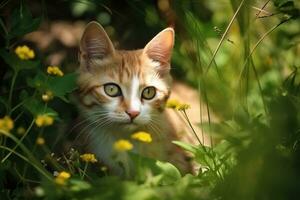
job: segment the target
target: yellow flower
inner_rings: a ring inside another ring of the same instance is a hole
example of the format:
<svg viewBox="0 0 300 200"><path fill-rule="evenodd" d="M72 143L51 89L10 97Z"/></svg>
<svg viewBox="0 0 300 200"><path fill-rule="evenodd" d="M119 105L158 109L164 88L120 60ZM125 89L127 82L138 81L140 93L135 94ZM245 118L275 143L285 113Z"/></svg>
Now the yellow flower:
<svg viewBox="0 0 300 200"><path fill-rule="evenodd" d="M17 134L22 135L26 132L25 128L23 127L18 127L17 130Z"/></svg>
<svg viewBox="0 0 300 200"><path fill-rule="evenodd" d="M89 153L85 153L87 154L80 155L80 158L83 159L81 160L85 162L89 162L93 163L97 162L97 159L96 159L94 154Z"/></svg>
<svg viewBox="0 0 300 200"><path fill-rule="evenodd" d="M45 91L47 92L42 95L42 100L45 102L47 102L51 100L52 98L53 100L53 93L50 91Z"/></svg>
<svg viewBox="0 0 300 200"><path fill-rule="evenodd" d="M180 103L178 100L174 99L169 99L166 104L166 107L169 108L175 109L179 111L181 110L185 110L190 108L190 105L184 103Z"/></svg>
<svg viewBox="0 0 300 200"><path fill-rule="evenodd" d="M20 59L25 60L33 59L35 56L35 52L27 46L25 45L21 46L18 46L15 50L15 52Z"/></svg>
<svg viewBox="0 0 300 200"><path fill-rule="evenodd" d="M58 185L65 185L66 181L71 177L70 173L63 171L61 172L56 176L55 181Z"/></svg>
<svg viewBox="0 0 300 200"><path fill-rule="evenodd" d="M43 115L38 115L35 120L36 125L39 127L52 125L54 121L54 119L52 117L45 114L41 114Z"/></svg>
<svg viewBox="0 0 300 200"><path fill-rule="evenodd" d="M3 131L9 132L12 128L13 130L14 124L14 123L12 119L8 116L4 116L6 117L0 118L0 129L5 130Z"/></svg>
<svg viewBox="0 0 300 200"><path fill-rule="evenodd" d="M176 109L176 107L180 104L178 100L174 99L169 99L166 104L166 107L169 108Z"/></svg>
<svg viewBox="0 0 300 200"><path fill-rule="evenodd" d="M45 143L45 139L42 137L38 137L36 140L36 144L39 145L44 145Z"/></svg>
<svg viewBox="0 0 300 200"><path fill-rule="evenodd" d="M59 67L55 66L48 66L47 71L48 74L58 76L63 76L64 74L60 69Z"/></svg>
<svg viewBox="0 0 300 200"><path fill-rule="evenodd" d="M184 104L184 103L179 105L175 108L180 111L181 110L185 110L190 108L190 105L186 104Z"/></svg>
<svg viewBox="0 0 300 200"><path fill-rule="evenodd" d="M115 150L120 152L125 151L131 150L133 147L133 145L127 140L121 139L115 142L113 147L114 147Z"/></svg>
<svg viewBox="0 0 300 200"><path fill-rule="evenodd" d="M71 177L70 173L63 171L61 172L57 175L57 177L65 179L69 179Z"/></svg>
<svg viewBox="0 0 300 200"><path fill-rule="evenodd" d="M150 134L145 132L139 131L141 132L137 132L131 135L131 138L137 140L141 141L142 142L148 143L152 142L152 138Z"/></svg>

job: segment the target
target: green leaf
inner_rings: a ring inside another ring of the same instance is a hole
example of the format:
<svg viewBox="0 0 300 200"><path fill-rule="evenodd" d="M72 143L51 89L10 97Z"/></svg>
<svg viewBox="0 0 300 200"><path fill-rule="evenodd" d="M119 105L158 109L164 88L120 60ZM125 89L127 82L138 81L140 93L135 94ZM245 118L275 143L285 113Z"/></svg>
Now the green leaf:
<svg viewBox="0 0 300 200"><path fill-rule="evenodd" d="M194 145L179 141L172 141L172 143L173 143L185 150L193 154L195 154L197 150L197 147Z"/></svg>
<svg viewBox="0 0 300 200"><path fill-rule="evenodd" d="M177 141L173 141L173 143L177 145L187 151L193 154L195 161L203 166L205 166L209 167L213 165L214 153L213 155L212 150L210 147L202 146L201 145L197 146L183 142Z"/></svg>
<svg viewBox="0 0 300 200"><path fill-rule="evenodd" d="M85 190L87 190L91 188L91 186L88 182L80 180L72 179L69 180L70 184L70 190L75 192L79 192Z"/></svg>
<svg viewBox="0 0 300 200"><path fill-rule="evenodd" d="M275 6L280 8L281 7L291 6L292 5L293 7L294 3L292 0L274 0L274 4Z"/></svg>
<svg viewBox="0 0 300 200"><path fill-rule="evenodd" d="M161 184L164 185L168 185L173 183L177 181L181 178L181 175L179 171L175 166L170 163L166 162L156 161L156 165L161 172L161 173L163 176L161 180Z"/></svg>
<svg viewBox="0 0 300 200"><path fill-rule="evenodd" d="M285 14L287 14L291 16L291 17L295 19L300 17L300 10L298 4L295 4L295 1L291 0L272 0L274 1L274 5L278 8L279 11Z"/></svg>
<svg viewBox="0 0 300 200"><path fill-rule="evenodd" d="M48 87L47 84L47 75L43 73L40 71L39 71L34 78L28 78L27 81L28 86L29 86L36 89L41 92L45 91L45 89L46 91Z"/></svg>
<svg viewBox="0 0 300 200"><path fill-rule="evenodd" d="M49 77L48 83L47 85L49 90L53 92L54 96L56 96L67 102L69 101L65 98L65 95L73 91L77 88L77 82L76 84L77 78L77 74L75 73L69 73L71 74L67 74L61 77Z"/></svg>
<svg viewBox="0 0 300 200"><path fill-rule="evenodd" d="M35 117L40 114L46 114L52 117L57 118L58 116L57 112L52 109L53 108L47 107L46 107L44 103L40 101L33 97L28 97L24 102L23 106Z"/></svg>
<svg viewBox="0 0 300 200"><path fill-rule="evenodd" d="M38 28L41 21L41 18L33 18L31 13L27 6L25 4L24 6L22 2L21 1L20 8L16 8L13 12L12 17L12 25L9 33L8 34L8 39L13 39L11 38L22 36L35 30Z"/></svg>
<svg viewBox="0 0 300 200"><path fill-rule="evenodd" d="M38 72L36 76L32 79L28 78L27 82L29 86L35 88L42 93L46 91L50 91L54 94L53 95L60 98L66 102L68 102L68 101L65 96L69 93L73 91L77 88L76 79L77 81L77 74L75 73L70 73L60 77L47 76L47 75L41 72Z"/></svg>
<svg viewBox="0 0 300 200"><path fill-rule="evenodd" d="M8 104L6 99L2 96L0 96L0 104L3 104L6 110L8 109Z"/></svg>
<svg viewBox="0 0 300 200"><path fill-rule="evenodd" d="M2 35L6 37L8 33L4 23L2 19L0 17L0 26L2 31L1 32Z"/></svg>
<svg viewBox="0 0 300 200"><path fill-rule="evenodd" d="M81 198L79 197L81 196L77 196L78 199L95 199L108 200L114 199L131 200L150 200L161 199L155 190L142 184L137 184L137 183L133 181L123 180L118 177L112 176L104 176L106 177L99 178L95 177L94 183L92 188L93 190L92 195L94 196L84 196ZM51 192L53 191L49 191L49 193Z"/></svg>
<svg viewBox="0 0 300 200"><path fill-rule="evenodd" d="M38 61L22 60L18 58L18 56L11 52L9 52L4 49L0 49L0 55L3 59L15 72L19 72L21 70L27 70L37 68L40 64L40 62Z"/></svg>
<svg viewBox="0 0 300 200"><path fill-rule="evenodd" d="M171 163L159 161L151 158L145 157L144 156L132 153L129 153L130 157L133 161L135 165L136 167L137 165L137 177L142 181L146 181L144 180L148 177L144 177L151 172L153 176L160 176L157 181L157 184L162 185L167 185L171 184L175 182L182 177L178 169L173 165Z"/></svg>
<svg viewBox="0 0 300 200"><path fill-rule="evenodd" d="M195 161L203 166L205 166L211 169L214 164L215 154L214 152L208 150L210 148L208 147L204 147L206 150L202 149L204 148L199 147L196 152L195 157Z"/></svg>
<svg viewBox="0 0 300 200"><path fill-rule="evenodd" d="M143 200L147 200L154 199L152 200L158 199L158 196L152 188L147 187L143 187L143 185L140 186L133 182L123 182L122 185L122 189L123 187L125 191L121 197L121 194L119 199L130 200L136 199ZM109 199L114 199L112 198L111 198Z"/></svg>

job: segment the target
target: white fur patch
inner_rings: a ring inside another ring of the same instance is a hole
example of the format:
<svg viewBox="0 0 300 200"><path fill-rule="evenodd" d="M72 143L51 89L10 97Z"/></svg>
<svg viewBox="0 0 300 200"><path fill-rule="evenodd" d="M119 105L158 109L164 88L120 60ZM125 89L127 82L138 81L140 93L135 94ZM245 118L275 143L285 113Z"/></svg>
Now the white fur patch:
<svg viewBox="0 0 300 200"><path fill-rule="evenodd" d="M140 84L139 78L136 76L135 75L132 79L131 85L130 98L130 109L136 111L140 111L140 106L141 106L139 90Z"/></svg>

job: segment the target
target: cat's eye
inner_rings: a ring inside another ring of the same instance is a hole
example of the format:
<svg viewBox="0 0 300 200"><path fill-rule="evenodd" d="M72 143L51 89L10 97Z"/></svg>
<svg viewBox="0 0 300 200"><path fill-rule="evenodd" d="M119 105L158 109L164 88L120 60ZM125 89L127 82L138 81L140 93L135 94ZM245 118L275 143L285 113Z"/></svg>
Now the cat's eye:
<svg viewBox="0 0 300 200"><path fill-rule="evenodd" d="M145 100L150 100L154 98L156 94L156 88L152 86L148 87L146 87L142 92L142 98L147 99Z"/></svg>
<svg viewBox="0 0 300 200"><path fill-rule="evenodd" d="M108 83L104 85L104 91L108 96L113 97L121 96L122 94L120 87L117 84L113 83Z"/></svg>

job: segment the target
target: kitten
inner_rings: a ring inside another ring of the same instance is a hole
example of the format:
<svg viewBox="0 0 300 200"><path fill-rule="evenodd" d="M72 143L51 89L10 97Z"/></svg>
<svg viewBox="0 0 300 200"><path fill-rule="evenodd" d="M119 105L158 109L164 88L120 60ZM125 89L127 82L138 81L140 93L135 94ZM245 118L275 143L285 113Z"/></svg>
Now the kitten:
<svg viewBox="0 0 300 200"><path fill-rule="evenodd" d="M121 175L124 173L122 169L111 156L115 153L113 147L114 142L119 139L129 139L130 135L137 131L143 131L151 133L153 140L150 144L141 144L143 148L133 149L133 151L159 160L169 161L179 167L182 171L187 172L190 167L186 159L185 153L170 141L178 139L175 132L170 125L165 115L164 108L166 102L170 94L171 81L170 70L170 60L174 42L174 30L168 27L159 33L146 45L144 49L128 51L115 49L111 41L102 26L96 22L90 22L85 29L80 42L80 65L78 83L80 90L80 109L84 124L82 131L85 136L87 136L88 150L96 154L99 160L107 165L113 173ZM130 159L125 161L130 163Z"/></svg>

